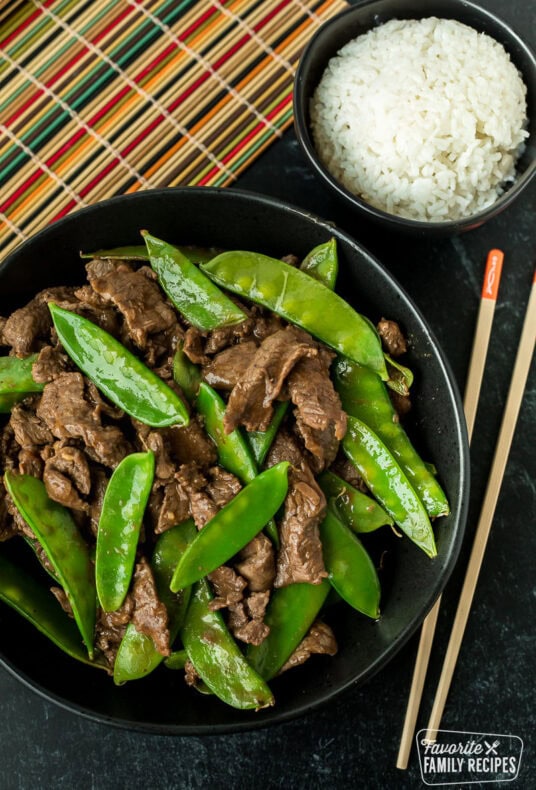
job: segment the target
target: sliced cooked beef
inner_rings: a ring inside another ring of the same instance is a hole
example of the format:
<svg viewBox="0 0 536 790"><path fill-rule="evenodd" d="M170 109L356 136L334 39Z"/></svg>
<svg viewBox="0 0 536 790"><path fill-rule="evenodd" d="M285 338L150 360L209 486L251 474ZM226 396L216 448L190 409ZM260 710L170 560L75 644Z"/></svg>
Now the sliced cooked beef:
<svg viewBox="0 0 536 790"><path fill-rule="evenodd" d="M13 429L9 423L7 424L0 433L0 469L16 469L19 463L18 459L20 450L21 449L15 438Z"/></svg>
<svg viewBox="0 0 536 790"><path fill-rule="evenodd" d="M218 508L222 508L236 496L242 487L240 481L231 473L219 466L215 466L208 470L208 480L206 488L207 492Z"/></svg>
<svg viewBox="0 0 536 790"><path fill-rule="evenodd" d="M198 365L205 365L210 361L208 355L207 357L203 350L203 337L200 331L195 327L191 326L187 330L184 337L183 351L191 362Z"/></svg>
<svg viewBox="0 0 536 790"><path fill-rule="evenodd" d="M99 413L100 408L89 403L86 398L83 376L78 372L60 374L54 381L45 385L37 410L37 416L43 421L54 436L60 439L82 439L86 446L86 451L90 458L107 466L113 468L131 451L131 447L118 426L102 426Z"/></svg>
<svg viewBox="0 0 536 790"><path fill-rule="evenodd" d="M18 468L19 474L29 475L41 479L43 472L43 462L41 458L34 450L28 448L24 448L20 450L18 458Z"/></svg>
<svg viewBox="0 0 536 790"><path fill-rule="evenodd" d="M12 409L9 423L14 433L15 440L21 447L30 449L39 446L45 445L53 441L53 436L46 423L35 411L36 405L38 406L39 399L35 397L24 399L26 400L21 403L15 405Z"/></svg>
<svg viewBox="0 0 536 790"><path fill-rule="evenodd" d="M185 664L184 671L185 669L185 681L188 686L195 687L201 679L194 666L190 660L188 659Z"/></svg>
<svg viewBox="0 0 536 790"><path fill-rule="evenodd" d="M337 643L333 632L329 626L325 623L317 621L311 627L308 633L280 670L279 674L291 668L302 664L313 654L326 654L332 656L336 654L338 649Z"/></svg>
<svg viewBox="0 0 536 790"><path fill-rule="evenodd" d="M261 532L239 552L239 561L235 563L235 567L243 577L247 580L249 589L254 592L260 592L268 590L272 587L275 576L275 559L273 546L269 538Z"/></svg>
<svg viewBox="0 0 536 790"><path fill-rule="evenodd" d="M229 566L223 565L210 573L208 577L214 589L215 596L208 606L213 611L226 607L230 607L242 600L244 588L247 586L247 581L238 574Z"/></svg>
<svg viewBox="0 0 536 790"><path fill-rule="evenodd" d="M62 442L56 442L54 449L54 455L46 460L43 475L43 480L50 498L69 508L87 513L91 511L90 505L80 496L82 494L86 496L90 493L91 485L90 471L86 456L81 449L67 445Z"/></svg>
<svg viewBox="0 0 536 790"><path fill-rule="evenodd" d="M263 621L264 616L269 597L269 591L252 593L248 598L230 607L229 612L228 624L233 635L238 639L246 643L257 645L261 644L268 634L270 629Z"/></svg>
<svg viewBox="0 0 536 790"><path fill-rule="evenodd" d="M47 289L39 293L25 306L13 312L7 319L3 328L3 338L5 344L12 346L14 353L18 356L25 356L38 350L45 340L49 337L52 326L52 320L48 305L48 301L60 302L65 298L72 298L73 288L58 287Z"/></svg>
<svg viewBox="0 0 536 790"><path fill-rule="evenodd" d="M189 497L180 484L176 480L172 480L165 485L164 490L156 493L159 498L157 507L155 511L157 514L154 529L155 533L159 534L183 522L189 517L190 513Z"/></svg>
<svg viewBox="0 0 536 790"><path fill-rule="evenodd" d="M39 383L47 383L53 380L57 376L69 369L70 365L68 357L64 354L58 346L44 346L39 353L38 357L32 367L32 378Z"/></svg>
<svg viewBox="0 0 536 790"><path fill-rule="evenodd" d="M285 500L284 511L280 526L280 546L277 561L277 571L274 587L283 587L295 582L320 583L327 575L324 564L319 533L319 524L325 513L326 501L308 466L304 463L300 469L291 466L289 473L289 490Z"/></svg>
<svg viewBox="0 0 536 790"><path fill-rule="evenodd" d="M231 297L234 302L240 307L248 317L243 321L233 325L226 326L213 330L207 334L204 351L205 354L214 354L233 344L238 343L252 333L255 323L255 319L251 315L251 311L235 297Z"/></svg>
<svg viewBox="0 0 536 790"><path fill-rule="evenodd" d="M267 429L273 413L272 403L280 393L286 378L298 361L305 357L316 356L318 352L312 339L304 332L289 325L284 330L280 330L266 338L262 343L245 373L242 380L237 383L231 392L227 406L224 421L225 431L229 433L242 424L250 431Z"/></svg>
<svg viewBox="0 0 536 790"><path fill-rule="evenodd" d="M145 349L149 335L161 332L174 326L177 321L174 310L164 299L158 284L144 274L141 270L135 271L125 262L114 263L108 260L95 260L89 262L86 268L89 281L95 292L102 296L105 301L112 302L124 316L129 332L135 343L141 349Z"/></svg>
<svg viewBox="0 0 536 790"><path fill-rule="evenodd" d="M407 345L406 340L399 326L396 322L382 318L377 327L383 345L386 351L393 357L397 357L407 352Z"/></svg>
<svg viewBox="0 0 536 790"><path fill-rule="evenodd" d="M402 418L411 410L412 406L410 397L401 394L390 389L389 388L388 393L394 408L398 416Z"/></svg>
<svg viewBox="0 0 536 790"><path fill-rule="evenodd" d="M107 301L93 290L90 285L86 285L74 291L77 301L70 304L62 304L61 306L79 314L96 324L112 335L118 337L121 332L121 322L119 314L111 303Z"/></svg>
<svg viewBox="0 0 536 790"><path fill-rule="evenodd" d="M305 458L304 452L300 446L296 437L283 428L280 428L268 452L265 463L267 469L283 461L289 461L294 467L300 467Z"/></svg>
<svg viewBox="0 0 536 790"><path fill-rule="evenodd" d="M95 641L95 646L103 653L107 660L110 667L113 667L118 649L124 635L127 625L131 621L134 609L134 601L132 595L128 593L122 605L118 610L108 613L99 608L96 622Z"/></svg>
<svg viewBox="0 0 536 790"><path fill-rule="evenodd" d="M155 477L162 481L168 481L173 475L176 468L174 463L170 456L170 452L165 431L158 431L132 418L132 422L136 431L139 442L142 449L147 451L149 450L153 452L155 457Z"/></svg>
<svg viewBox="0 0 536 790"><path fill-rule="evenodd" d="M257 352L257 346L255 342L250 340L228 347L216 355L203 370L203 379L211 386L220 390L231 391L244 377Z"/></svg>
<svg viewBox="0 0 536 790"><path fill-rule="evenodd" d="M360 474L354 465L348 460L344 454L340 451L330 468L330 470L354 487L362 492L366 493L368 490Z"/></svg>
<svg viewBox="0 0 536 790"><path fill-rule="evenodd" d="M190 512L198 529L200 529L216 515L219 510L233 498L241 487L239 482L235 476L219 467L213 467L207 471L207 477L203 474L199 466L194 461L181 466L176 475L179 484L188 496L190 505Z"/></svg>
<svg viewBox="0 0 536 790"><path fill-rule="evenodd" d="M314 458L314 467L316 472L321 471L333 461L336 456L340 441L346 433L347 423L346 415L342 409L340 398L333 386L329 373L329 367L334 355L325 348L320 348L317 356L300 360L289 375L287 385L290 397L295 406L296 430L303 440L306 447Z"/></svg>
<svg viewBox="0 0 536 790"><path fill-rule="evenodd" d="M146 559L142 558L136 565L133 578L132 595L134 602L134 609L132 621L138 631L150 637L153 641L156 648L160 654L166 656L170 654L170 636L168 628L168 614L165 605L159 600L152 571Z"/></svg>
<svg viewBox="0 0 536 790"><path fill-rule="evenodd" d="M194 461L204 468L215 464L217 460L217 452L214 444L204 431L200 416L195 414L190 420L189 425L180 427L175 426L168 428L165 432L173 457L178 464L185 464Z"/></svg>

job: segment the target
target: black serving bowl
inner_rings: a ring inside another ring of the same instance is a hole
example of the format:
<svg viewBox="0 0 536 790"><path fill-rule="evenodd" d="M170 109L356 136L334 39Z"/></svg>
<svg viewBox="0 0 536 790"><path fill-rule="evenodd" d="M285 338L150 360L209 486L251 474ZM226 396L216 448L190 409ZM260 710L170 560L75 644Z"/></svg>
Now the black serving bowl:
<svg viewBox="0 0 536 790"><path fill-rule="evenodd" d="M383 580L382 617L377 623L340 604L327 613L341 647L336 657L317 657L274 680L275 707L257 712L241 712L185 686L182 674L160 667L146 679L116 687L107 675L70 659L7 606L0 604L0 664L47 699L97 721L148 731L176 734L201 734L243 730L282 721L303 713L353 685L365 681L389 661L418 627L444 586L456 560L465 522L469 488L468 449L462 406L449 366L419 311L381 264L344 232L308 213L268 197L227 189L185 188L143 192L116 198L85 208L55 223L19 247L0 266L0 315L6 315L46 286L83 283L86 274L78 252L138 243L140 227L176 243L258 250L278 257L291 252L303 257L312 247L334 236L338 243L341 267L338 290L349 302L376 322L384 315L398 320L409 338L408 364L415 370L414 403L408 428L423 457L434 462L451 503L451 515L437 523L438 558L431 560L407 539L398 539L385 527L371 551L390 549ZM0 551L8 551L18 538L0 545Z"/></svg>
<svg viewBox="0 0 536 790"><path fill-rule="evenodd" d="M536 60L531 50L513 30L494 14L466 0L364 0L324 23L310 40L301 57L295 78L293 100L296 135L307 159L322 181L349 207L361 216L385 228L423 237L452 235L477 228L504 210L521 195L536 174ZM332 175L321 161L315 147L310 127L310 101L330 59L348 42L391 19L419 19L432 16L456 20L490 36L503 45L522 76L527 88L528 128L529 134L524 151L517 164L515 182L490 206L478 213L456 220L441 222L418 221L400 217L377 208L351 192Z"/></svg>

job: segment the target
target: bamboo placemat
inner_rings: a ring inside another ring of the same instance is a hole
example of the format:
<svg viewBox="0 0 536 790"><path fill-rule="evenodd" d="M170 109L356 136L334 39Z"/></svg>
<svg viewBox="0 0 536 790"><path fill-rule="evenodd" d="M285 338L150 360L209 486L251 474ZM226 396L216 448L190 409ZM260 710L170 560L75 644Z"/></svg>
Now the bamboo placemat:
<svg viewBox="0 0 536 790"><path fill-rule="evenodd" d="M300 53L321 22L347 7L344 0L133 0L16 0L0 2L0 257L47 224L76 209L111 196L154 187L185 185L228 186L271 143L292 123L292 80Z"/></svg>

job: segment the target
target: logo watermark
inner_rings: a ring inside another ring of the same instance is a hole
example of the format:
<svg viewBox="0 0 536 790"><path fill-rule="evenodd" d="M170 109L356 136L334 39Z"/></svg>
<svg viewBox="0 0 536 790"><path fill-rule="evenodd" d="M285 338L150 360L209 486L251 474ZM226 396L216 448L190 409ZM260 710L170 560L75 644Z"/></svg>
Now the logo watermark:
<svg viewBox="0 0 536 790"><path fill-rule="evenodd" d="M419 730L416 737L422 780L427 785L466 784L488 782L512 782L518 777L523 749L523 741L519 736L502 734L477 733L461 731L437 730L430 733L436 740L427 740L428 730Z"/></svg>

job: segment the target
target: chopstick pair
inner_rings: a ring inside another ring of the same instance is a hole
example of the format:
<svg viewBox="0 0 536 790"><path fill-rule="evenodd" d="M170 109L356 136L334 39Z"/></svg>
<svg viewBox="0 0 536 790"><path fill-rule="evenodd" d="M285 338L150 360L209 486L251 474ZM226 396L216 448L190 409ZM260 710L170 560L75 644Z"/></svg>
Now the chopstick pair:
<svg viewBox="0 0 536 790"><path fill-rule="evenodd" d="M426 734L427 740L434 741L442 716L469 614L495 510L530 367L536 336L536 274L533 281L513 371L511 382L487 487L462 590ZM488 254L481 300L464 399L464 408L470 442L476 414L502 268L503 254L498 250L493 250ZM441 601L439 597L423 624L396 766L401 769L407 768L411 746Z"/></svg>

